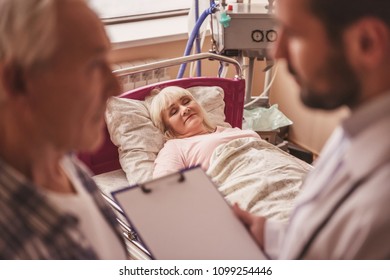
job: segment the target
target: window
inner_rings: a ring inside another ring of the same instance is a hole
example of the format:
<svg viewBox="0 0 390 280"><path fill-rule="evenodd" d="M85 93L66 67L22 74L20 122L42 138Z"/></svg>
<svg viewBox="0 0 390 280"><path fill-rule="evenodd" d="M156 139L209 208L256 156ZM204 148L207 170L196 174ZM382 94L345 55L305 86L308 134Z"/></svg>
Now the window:
<svg viewBox="0 0 390 280"><path fill-rule="evenodd" d="M89 0L90 5L104 21L122 20L134 18L138 18L141 16L147 18L151 16L156 17L163 17L163 14L188 13L188 9L189 9L193 0Z"/></svg>

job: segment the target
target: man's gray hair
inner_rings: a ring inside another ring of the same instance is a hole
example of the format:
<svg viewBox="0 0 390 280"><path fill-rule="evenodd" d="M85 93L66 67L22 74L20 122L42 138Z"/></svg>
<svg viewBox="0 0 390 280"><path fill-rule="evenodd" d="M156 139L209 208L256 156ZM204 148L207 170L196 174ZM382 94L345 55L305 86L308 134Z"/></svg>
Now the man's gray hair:
<svg viewBox="0 0 390 280"><path fill-rule="evenodd" d="M57 43L56 26L57 11L56 4L57 0L0 0L0 59L1 63L7 62L15 63L20 67L25 68L33 67L35 64L43 62L51 55Z"/></svg>
<svg viewBox="0 0 390 280"><path fill-rule="evenodd" d="M57 9L56 5L59 0L0 0L0 64L14 64L22 69L30 69L35 66L45 62L52 54L58 41L56 32L57 24ZM4 98L4 94L1 90L0 85L0 102Z"/></svg>

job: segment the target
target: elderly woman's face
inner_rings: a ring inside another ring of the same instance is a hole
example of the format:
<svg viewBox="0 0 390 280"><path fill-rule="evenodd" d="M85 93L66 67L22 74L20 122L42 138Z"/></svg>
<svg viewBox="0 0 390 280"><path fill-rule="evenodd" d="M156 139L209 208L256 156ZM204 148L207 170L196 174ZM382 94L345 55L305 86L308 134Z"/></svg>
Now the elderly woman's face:
<svg viewBox="0 0 390 280"><path fill-rule="evenodd" d="M199 134L204 133L205 129L203 122L204 118L202 111L199 104L190 96L183 95L175 100L169 104L167 108L163 112L163 118L165 125L168 129L174 133L177 138L183 138L193 136Z"/></svg>

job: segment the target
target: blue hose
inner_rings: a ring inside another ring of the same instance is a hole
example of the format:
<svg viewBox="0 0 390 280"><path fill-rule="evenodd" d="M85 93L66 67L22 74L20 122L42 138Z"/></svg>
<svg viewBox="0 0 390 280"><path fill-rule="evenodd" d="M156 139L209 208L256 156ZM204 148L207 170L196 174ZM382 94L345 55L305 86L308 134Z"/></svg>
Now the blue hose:
<svg viewBox="0 0 390 280"><path fill-rule="evenodd" d="M199 34L199 30L196 35L196 53L200 53L201 52L200 41ZM195 22L197 22L199 18L199 0L196 0L195 3ZM199 59L197 62L197 77L200 77L201 75L201 62Z"/></svg>
<svg viewBox="0 0 390 280"><path fill-rule="evenodd" d="M191 33L189 40L188 40L184 54L184 56L188 56L190 53L194 42L199 32L200 28L207 16L211 14L215 11L216 7L216 4L212 0L211 6L204 11L199 18L196 23ZM186 63L182 63L180 67L177 77L177 79L181 79L183 77L186 67Z"/></svg>

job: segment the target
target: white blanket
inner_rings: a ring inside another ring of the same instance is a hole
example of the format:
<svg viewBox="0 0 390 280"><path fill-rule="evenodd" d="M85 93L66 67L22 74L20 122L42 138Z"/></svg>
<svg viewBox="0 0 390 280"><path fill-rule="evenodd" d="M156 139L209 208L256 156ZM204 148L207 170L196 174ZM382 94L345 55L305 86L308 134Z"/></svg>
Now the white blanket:
<svg viewBox="0 0 390 280"><path fill-rule="evenodd" d="M218 147L214 152L212 156L207 174L212 177L221 192L230 204L237 202L241 208L253 213L282 221L287 221L294 203L294 199L299 192L303 180L307 173L312 167L308 164L285 152L271 144L265 141L254 138L241 138L229 142Z"/></svg>

